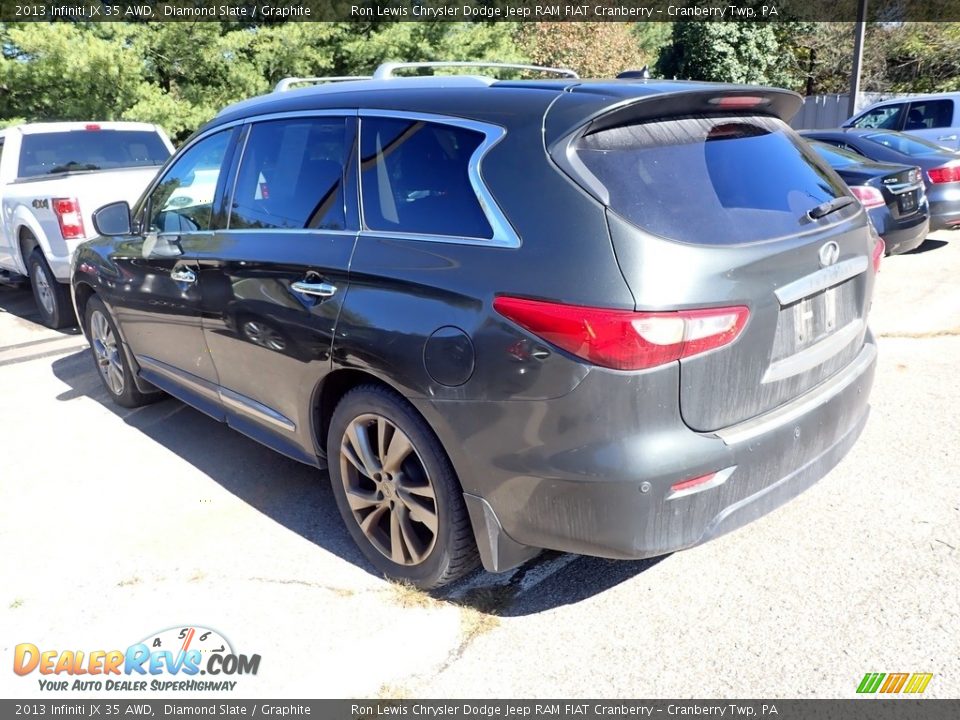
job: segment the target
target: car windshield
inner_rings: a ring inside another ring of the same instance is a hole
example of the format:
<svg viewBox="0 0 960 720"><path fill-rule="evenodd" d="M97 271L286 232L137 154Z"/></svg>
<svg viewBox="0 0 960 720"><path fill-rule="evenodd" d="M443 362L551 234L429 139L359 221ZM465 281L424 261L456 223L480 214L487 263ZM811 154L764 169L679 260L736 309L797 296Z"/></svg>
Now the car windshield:
<svg viewBox="0 0 960 720"><path fill-rule="evenodd" d="M59 132L25 134L22 143L18 176L22 178L69 172L101 170L162 165L168 158L171 152L156 131L84 129Z"/></svg>
<svg viewBox="0 0 960 720"><path fill-rule="evenodd" d="M842 168L862 164L863 158L851 152L820 141L809 141L816 152L834 168Z"/></svg>
<svg viewBox="0 0 960 720"><path fill-rule="evenodd" d="M863 136L869 140L909 156L918 156L949 152L944 148L936 144L919 138L896 132L879 132Z"/></svg>

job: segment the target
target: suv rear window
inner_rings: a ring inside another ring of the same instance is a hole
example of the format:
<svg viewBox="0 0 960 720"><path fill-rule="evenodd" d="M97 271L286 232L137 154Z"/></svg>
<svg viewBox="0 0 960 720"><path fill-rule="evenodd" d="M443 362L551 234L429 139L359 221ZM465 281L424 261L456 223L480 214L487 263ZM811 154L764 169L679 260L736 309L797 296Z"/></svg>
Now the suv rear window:
<svg viewBox="0 0 960 720"><path fill-rule="evenodd" d="M156 132L125 130L77 130L60 132L24 134L22 141L18 176L22 178L69 172L162 165L172 154Z"/></svg>
<svg viewBox="0 0 960 720"><path fill-rule="evenodd" d="M660 236L690 243L717 245L738 244L786 236L802 231L809 222L806 213L817 205L846 194L841 181L819 160L797 135L778 119L764 116L742 116L706 117L698 116L647 122L602 130L582 137L576 147L577 156L609 193L609 208L639 227Z"/></svg>

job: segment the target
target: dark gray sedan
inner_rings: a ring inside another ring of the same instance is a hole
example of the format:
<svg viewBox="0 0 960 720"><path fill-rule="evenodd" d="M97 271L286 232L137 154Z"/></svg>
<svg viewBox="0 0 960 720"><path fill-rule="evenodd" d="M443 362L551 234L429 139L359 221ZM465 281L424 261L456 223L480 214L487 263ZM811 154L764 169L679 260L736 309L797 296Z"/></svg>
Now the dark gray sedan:
<svg viewBox="0 0 960 720"><path fill-rule="evenodd" d="M847 128L803 131L801 135L809 139L815 139L848 150L875 161L921 167L930 208L930 230L951 229L960 229L960 154L918 137L890 130Z"/></svg>

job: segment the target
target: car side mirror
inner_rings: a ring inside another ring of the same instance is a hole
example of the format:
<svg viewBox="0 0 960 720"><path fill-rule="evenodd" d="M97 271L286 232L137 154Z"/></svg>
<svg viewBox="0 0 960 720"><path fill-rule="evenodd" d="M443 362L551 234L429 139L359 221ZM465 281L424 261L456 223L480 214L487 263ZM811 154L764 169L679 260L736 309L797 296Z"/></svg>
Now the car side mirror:
<svg viewBox="0 0 960 720"><path fill-rule="evenodd" d="M103 206L94 212L92 217L94 228L99 235L111 236L130 235L132 231L131 211L127 202L121 201Z"/></svg>

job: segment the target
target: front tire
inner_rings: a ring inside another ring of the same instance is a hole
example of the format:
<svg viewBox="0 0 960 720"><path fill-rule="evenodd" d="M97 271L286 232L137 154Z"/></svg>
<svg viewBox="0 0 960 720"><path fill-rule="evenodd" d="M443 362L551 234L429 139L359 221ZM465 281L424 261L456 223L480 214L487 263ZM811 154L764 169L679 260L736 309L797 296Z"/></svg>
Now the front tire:
<svg viewBox="0 0 960 720"><path fill-rule="evenodd" d="M429 589L453 582L478 565L478 555L460 484L442 446L421 416L399 395L380 386L364 385L351 390L341 399L332 416L327 439L327 453L331 483L340 513L353 539L370 563L386 577Z"/></svg>
<svg viewBox="0 0 960 720"><path fill-rule="evenodd" d="M159 394L144 394L137 388L115 324L110 313L100 298L94 295L87 301L85 313L85 324L92 354L101 380L113 402L123 407L134 408L149 404L159 398Z"/></svg>
<svg viewBox="0 0 960 720"><path fill-rule="evenodd" d="M59 329L76 324L76 316L69 295L67 286L59 282L53 274L41 250L37 248L31 254L28 261L28 269L33 293L43 324L54 329Z"/></svg>

